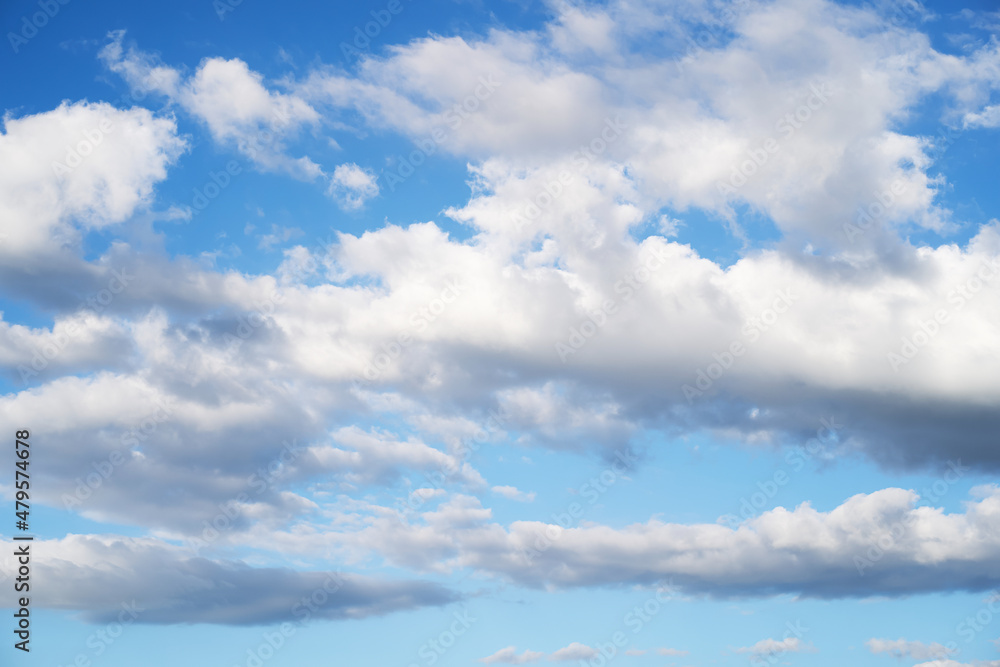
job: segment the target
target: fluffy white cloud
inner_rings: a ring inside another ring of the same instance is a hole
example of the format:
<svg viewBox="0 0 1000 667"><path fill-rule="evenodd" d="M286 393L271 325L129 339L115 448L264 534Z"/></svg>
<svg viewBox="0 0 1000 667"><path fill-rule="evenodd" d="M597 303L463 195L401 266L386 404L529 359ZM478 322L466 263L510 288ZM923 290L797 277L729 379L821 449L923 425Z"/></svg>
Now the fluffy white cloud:
<svg viewBox="0 0 1000 667"><path fill-rule="evenodd" d="M994 419L983 404L996 394L988 373L969 373L989 363L997 323L987 305L997 285L975 275L997 261L997 232L988 226L966 248L915 249L892 241L890 267L866 252L892 234L883 224L866 231L851 245L843 234L857 204L870 203L868 188L902 182L890 215L938 226L925 140L889 129L923 94L948 89L956 107L981 105L996 58L988 47L963 58L936 53L919 33L884 28L872 12L822 3L774 2L730 16L734 38L676 61L638 62L622 50L620 67L578 73L573 40L604 50L625 48L615 32L670 29L645 18L646 6L589 12L559 5L553 30L570 30L557 54L534 34L497 31L478 41L432 37L390 50L389 57L365 59L356 77L321 69L287 93L274 92L242 62L208 59L189 77L123 45L118 33L102 53L106 63L137 85L145 81L203 119L220 141L237 141L276 114L290 117L290 129L318 122L313 104L359 107L371 122L418 136L441 123L466 86L480 88L480 71L502 71L504 84L482 99L444 143L458 153L495 156L473 165L474 197L448 214L476 230L472 241L458 244L431 223L342 236L330 253L291 249L281 275L290 283L309 266L325 269L328 286L289 286L287 306L273 318L275 336L262 351L291 383L366 381L376 392L391 382L408 399L447 404L447 396L472 394L480 409L505 404L528 441L554 447L623 446L640 427L717 428L758 439L796 438L815 430L818 410L853 416L847 449L861 449L888 465L921 465L942 460L950 443L944 435L956 419L970 426L959 456L993 466L994 453L988 442ZM718 179L786 113L804 103L810 115L738 196L766 209L787 233L836 234L851 250L828 257L783 250L749 254L727 270L664 238L631 240L666 201L721 211L732 202L716 189ZM333 172L347 205L359 204L378 187L369 173L348 162ZM585 127L536 127L543 119L561 118L555 100L569 100ZM780 294L792 294L795 305L774 324L758 324ZM579 163L566 155L608 130L605 149ZM500 382L504 368L539 368L538 383ZM804 62L781 55L804 40L825 57ZM917 419L898 431L901 399L923 403ZM455 355L473 355L472 372L494 380L474 383L467 370L455 372ZM756 62L770 63L784 75L764 78L749 71ZM685 20L708 21L712 16L694 4L683 9ZM726 361L731 345L753 342L738 360ZM795 25L836 25L799 36ZM836 95L870 85L871 96ZM829 327L816 314L818 303L837 325ZM526 99L547 112L508 106ZM732 78L752 75L755 86L738 86ZM403 350L383 364L381 355L395 346ZM796 179L833 189L818 194ZM224 282L203 272L195 284ZM940 327L932 320L943 309L950 322ZM736 399L721 410L716 398L725 394ZM701 155L716 172L700 174ZM656 75L670 85L645 86Z"/></svg>
<svg viewBox="0 0 1000 667"><path fill-rule="evenodd" d="M692 2L676 9L678 24L664 21L655 3L618 3L610 10L555 3L556 17L546 34L495 30L483 39L431 37L393 48L387 57L365 59L355 77L331 69L314 71L298 90L317 105L359 110L371 125L386 127L480 161L487 157L507 163L511 176L569 155L627 165L647 207L702 208L728 218L736 231L734 206L745 203L768 214L785 234L830 248L869 249L892 238L894 226L946 230L950 216L934 204L943 181L928 175L933 150L946 147L946 139L904 135L896 129L915 104L932 93L943 92L950 103L944 121L957 126L963 113L971 127L992 112L978 110L993 89L1000 56L994 43L962 57L936 52L924 34L888 22L878 11L829 3L783 0L715 10L707 3ZM857 238L843 229L888 191L893 204L879 216L879 227ZM626 45L637 31L663 38L677 50L657 59L630 52ZM682 24L702 25L715 42L694 49L680 40Z"/></svg>
<svg viewBox="0 0 1000 667"><path fill-rule="evenodd" d="M352 163L337 165L330 179L329 194L334 197L343 208L350 210L360 208L368 200L380 194L375 175L371 170L362 168Z"/></svg>
<svg viewBox="0 0 1000 667"><path fill-rule="evenodd" d="M216 141L237 147L241 153L263 169L285 171L299 178L311 180L323 175L322 169L308 157L292 158L285 154L284 139L295 134L303 126L319 122L319 114L306 102L297 96L273 91L265 87L262 75L250 70L247 64L239 59L206 58L191 76L186 77L178 70L163 64L155 57L131 47L123 48L124 30L110 33L110 40L99 55L108 68L123 76L135 94L143 96L152 91L163 95L205 123Z"/></svg>
<svg viewBox="0 0 1000 667"><path fill-rule="evenodd" d="M506 528L490 521L491 513L472 497L454 496L439 507L402 526L398 516L384 516L351 533L338 535L335 539L382 555L391 563L427 571L459 567L491 572L530 587L570 587L652 582L669 579L684 591L722 596L791 593L816 597L895 595L944 590L982 590L996 585L1000 575L995 564L1000 554L1000 542L996 538L1000 489L992 486L976 488L963 513L948 514L937 508L915 505L919 497L911 491L893 488L855 496L829 512L819 512L805 503L792 510L779 507L734 527L717 524L672 524L654 520L620 529L594 525L567 528L536 521L514 521Z"/></svg>
<svg viewBox="0 0 1000 667"><path fill-rule="evenodd" d="M557 650L549 655L549 661L555 661L588 660L598 654L596 649L578 642L573 642L567 646Z"/></svg>
<svg viewBox="0 0 1000 667"><path fill-rule="evenodd" d="M65 102L54 110L18 118L7 116L4 120L4 131L0 136L0 232L3 236L0 251L8 271L11 264L22 264L34 256L58 254L65 249L74 250L64 258L78 264L75 256L83 232L106 228L126 220L134 211L151 203L154 185L166 177L168 168L186 147L184 141L177 136L174 120L157 117L145 109L119 110L106 103Z"/></svg>
<svg viewBox="0 0 1000 667"><path fill-rule="evenodd" d="M465 566L535 587L646 583L668 576L695 593L766 595L786 591L825 596L982 588L997 582L997 491L984 488L961 515L915 505L915 493L896 488L854 497L830 512L777 508L738 527L648 522L618 529L593 524L565 530L534 520L499 526L474 494L492 488L463 456L470 439L495 420L481 444L509 428L520 444L632 457L630 442L645 429L679 435L708 429L767 445L806 439L830 416L844 423L823 444L831 455L861 452L888 468L939 466L953 460L995 471L1000 330L1000 226L987 224L965 246L912 247L898 235L910 226L946 231L950 215L935 203L944 182L930 176L936 140L905 134L901 122L924 97L942 92L948 122L987 127L997 55L995 44L961 57L941 54L918 32L885 26L872 11L817 1L757 3L731 19L732 36L697 52L641 61L628 51L630 34L677 36L643 4L587 9L559 4L551 28L536 34L497 30L482 39L427 37L363 60L355 75L321 67L279 93L243 61L208 57L189 75L112 38L101 57L136 90L157 90L259 166L312 180L324 174L309 158L288 158L286 142L341 109L357 109L369 127L391 129L471 160L472 196L446 213L470 233L458 241L430 222L341 235L320 247L289 249L277 277L216 272L141 252L119 241L93 263L80 259L83 234L128 220L152 201L153 188L185 146L172 119L103 104L67 103L50 112L7 120L0 141L0 227L5 287L59 310L50 328L0 325L0 362L9 374L66 336L68 343L29 390L0 397L0 417L37 424L56 449L39 500L57 506L81 497L76 477L118 454L122 461L77 510L90 518L138 523L173 539L196 538L221 510L238 514L219 544L282 545L290 551L372 557L430 572ZM683 222L690 207L728 216L743 202L771 217L786 241L724 267L665 235L646 235L665 215ZM351 209L379 193L374 174L348 161L330 174L331 194ZM333 491L378 485L426 510L410 523L368 501L329 499ZM142 270L106 310L90 315L72 289L102 289L125 262ZM852 238L843 227L888 191L893 203L875 225ZM59 254L47 276L26 270L23 257ZM484 661L526 662L543 655L509 648ZM685 21L710 21L705 6L693 1L678 7ZM763 150L768 158L738 185L730 178ZM499 484L493 492L520 500L531 495ZM527 559L551 531L560 537ZM437 475L444 488L408 477ZM264 247L293 230L274 228ZM294 461L279 458L291 440ZM587 64L598 53L609 66Z"/></svg>

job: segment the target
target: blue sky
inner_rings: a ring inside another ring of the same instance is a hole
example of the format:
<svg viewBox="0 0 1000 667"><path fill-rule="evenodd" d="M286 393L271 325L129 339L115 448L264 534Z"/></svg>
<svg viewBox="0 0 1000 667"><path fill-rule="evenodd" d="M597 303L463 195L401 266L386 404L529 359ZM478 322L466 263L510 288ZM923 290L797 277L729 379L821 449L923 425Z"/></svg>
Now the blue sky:
<svg viewBox="0 0 1000 667"><path fill-rule="evenodd" d="M498 3L395 0L370 3L83 3L5 2L0 60L0 425L32 432L33 632L30 656L4 642L2 664L299 667L339 662L414 667L559 663L598 666L912 665L946 667L1000 666L1000 457L997 453L1000 265L997 129L1000 125L1000 14L992 2L778 0ZM2 606L13 607L13 558L1 557ZM0 526L5 553L12 551L13 523ZM12 507L15 487L3 478L0 493Z"/></svg>

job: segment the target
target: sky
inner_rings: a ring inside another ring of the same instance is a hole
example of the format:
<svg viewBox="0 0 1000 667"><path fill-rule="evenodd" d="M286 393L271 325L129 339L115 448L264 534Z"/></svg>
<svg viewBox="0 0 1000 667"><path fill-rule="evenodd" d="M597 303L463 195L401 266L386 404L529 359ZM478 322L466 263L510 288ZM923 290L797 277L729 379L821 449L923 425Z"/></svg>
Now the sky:
<svg viewBox="0 0 1000 667"><path fill-rule="evenodd" d="M0 9L0 431L10 444L0 468L2 664L91 667L314 667L341 664L411 667L563 664L582 667L1000 666L1000 221L1000 12L995 1L657 0L560 1L388 0L325 3L206 0L153 3L7 0ZM31 534L30 653L15 649L15 537ZM16 433L30 432L30 528L15 527Z"/></svg>

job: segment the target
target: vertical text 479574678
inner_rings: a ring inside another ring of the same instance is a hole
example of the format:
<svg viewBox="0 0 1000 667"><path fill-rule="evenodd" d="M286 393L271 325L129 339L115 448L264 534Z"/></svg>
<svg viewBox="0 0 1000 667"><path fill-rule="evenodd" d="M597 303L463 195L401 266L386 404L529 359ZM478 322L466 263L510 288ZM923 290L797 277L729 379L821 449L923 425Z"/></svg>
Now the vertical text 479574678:
<svg viewBox="0 0 1000 667"><path fill-rule="evenodd" d="M22 641L13 644L16 649L29 652L30 634L30 599L27 595L30 591L30 548L33 537L29 535L15 535L12 539L18 542L17 547L14 552L17 566L17 574L14 585L15 592L19 594L17 601L17 610L14 614L17 626L14 630L14 635ZM30 460L30 443L28 439L30 435L29 430L18 430L15 434L15 504L16 530L25 531L29 529L30 497L30 477L28 471Z"/></svg>

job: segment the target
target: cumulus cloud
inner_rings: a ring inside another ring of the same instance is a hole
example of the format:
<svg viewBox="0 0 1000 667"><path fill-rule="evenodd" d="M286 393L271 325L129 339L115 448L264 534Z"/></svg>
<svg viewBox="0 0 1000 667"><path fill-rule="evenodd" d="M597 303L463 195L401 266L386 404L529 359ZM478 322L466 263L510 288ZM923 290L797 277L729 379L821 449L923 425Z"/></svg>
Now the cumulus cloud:
<svg viewBox="0 0 1000 667"><path fill-rule="evenodd" d="M192 556L188 551L157 540L90 535L69 535L62 539L37 541L32 560L38 574L50 583L37 592L31 601L42 608L81 611L86 619L97 624L117 619L123 602L138 610L138 623L161 624L211 623L229 625L260 625L297 621L354 619L429 606L445 605L458 599L455 594L436 584L413 581L380 579L338 572L300 571L284 568L251 567L239 561L213 560ZM5 549L13 549L13 543L5 542ZM14 566L4 574L14 575Z"/></svg>
<svg viewBox="0 0 1000 667"><path fill-rule="evenodd" d="M6 116L0 143L0 231L4 236L0 249L5 265L22 263L25 259L42 254L52 256L65 249L78 252L82 234L89 230L104 229L125 221L134 211L151 203L154 185L166 178L167 170L187 146L176 134L176 125L173 119L156 117L146 109L119 110L106 103L64 102L56 109L23 117ZM63 255L67 259L74 258L74 253Z"/></svg>
<svg viewBox="0 0 1000 667"><path fill-rule="evenodd" d="M474 230L472 242L455 242L430 223L342 236L337 246L317 257L302 247L288 250L294 265L321 267L336 286L299 290L275 325L296 343L270 353L283 362L293 382L305 376L339 384L362 375L440 410L452 396L469 396L482 409L503 402L527 442L558 448L621 447L643 426L678 432L711 429L772 441L798 439L816 430L817 413L852 415L839 447L844 452L862 451L887 467L937 466L947 461L957 423L967 432L954 455L987 468L1000 465L990 441L997 417L985 404L995 392L988 373L967 373L987 362L997 323L987 306L999 282L975 277L997 263L997 232L989 225L965 247L911 248L896 236L900 224L944 230L948 217L934 202L940 183L928 175L934 140L902 134L896 121L928 94L945 90L956 113L967 113L989 93L997 51L989 45L962 57L944 56L910 28L887 30L876 12L826 3L777 2L741 10L728 41L687 58L636 62L618 37L639 30L671 30L646 7L581 13L568 6L556 8L557 54L539 35L498 30L481 39L426 37L364 61L354 75L321 67L283 94L269 89L243 62L206 60L190 78L113 38L101 57L127 78L152 77L158 89L202 117L222 142L251 130L279 110L303 127L331 108L359 109L368 124L419 138L444 125L443 147L473 160L474 196L447 213ZM783 250L751 253L724 268L661 236L634 242L634 231L668 205L680 211L693 206L725 216L740 202L765 210L786 235L832 251L828 257ZM373 173L346 162L331 174L331 192L347 207L359 206L379 189ZM774 134L780 146L734 195L719 189ZM844 227L886 191L894 198L884 220L849 239ZM584 42L600 52L616 51L620 64L605 71L573 60ZM372 361L401 334L416 342L386 369L370 373ZM445 280L464 283L459 307L428 315ZM554 182L562 190L524 225L526 208ZM811 62L783 56L805 42L826 56ZM795 304L772 324L772 303L783 293ZM477 109L452 123L449 114L471 94ZM245 110L217 109L230 91L246 99ZM715 361L736 344L754 343L733 363ZM342 285L351 280L376 279L385 291ZM783 75L761 78L756 62L771 62ZM831 310L834 328L814 316L818 303ZM494 72L503 84L488 93L480 78ZM931 341L916 353L925 326L936 327ZM927 324L943 308L948 325ZM710 20L692 7L686 21ZM650 77L665 78L668 84L649 89ZM485 305L503 303L502 318ZM735 85L749 76L755 86Z"/></svg>
<svg viewBox="0 0 1000 667"><path fill-rule="evenodd" d="M359 110L371 125L390 128L422 141L431 136L448 151L480 160L488 157L512 175L543 165L557 155L601 155L601 161L628 163L647 205L696 206L733 220L735 206L746 203L764 210L785 233L833 248L861 248L892 237L874 229L857 243L848 243L842 226L894 184L900 189L883 219L884 227L905 226L944 230L949 216L933 203L943 182L928 175L933 138L904 135L895 129L910 107L929 94L944 92L951 105L946 120L970 113L991 90L999 51L990 43L963 58L936 52L921 32L890 24L874 8L860 9L827 2L802 3L785 1L726 8L731 20L721 22L707 3L689 3L668 23L650 3L617 4L612 11L557 2L548 33L494 30L485 38L429 37L396 47L387 57L366 59L355 78L335 70L315 70L299 89L314 104ZM658 61L625 46L639 32L672 42L677 51ZM679 26L710 25L709 34L732 36L691 54ZM596 65L592 53L603 55Z"/></svg>
<svg viewBox="0 0 1000 667"><path fill-rule="evenodd" d="M599 651L589 646L578 642L574 642L566 646L551 653L548 659L552 661L588 660L596 655Z"/></svg>
<svg viewBox="0 0 1000 667"><path fill-rule="evenodd" d="M371 170L363 168L353 163L345 163L337 166L332 174L328 191L343 208L350 210L357 209L363 206L365 202L379 194L379 187L376 181L376 176Z"/></svg>
<svg viewBox="0 0 1000 667"><path fill-rule="evenodd" d="M259 166L313 181L327 175L309 157L290 158L289 142L344 109L357 111L365 129L392 130L470 161L471 196L445 211L465 232L459 239L432 221L339 234L329 243L287 249L278 277L209 270L115 242L95 260L83 260L86 233L110 230L151 206L156 188L186 147L171 117L99 103L67 102L48 112L6 119L0 141L0 269L6 291L58 310L48 327L0 323L0 363L10 378L53 344L61 348L26 390L0 397L0 418L33 424L54 445L37 500L100 520L136 523L174 539L194 538L223 510L237 515L218 544L249 544L323 553L339 550L429 572L465 566L531 586L647 584L667 576L689 591L720 596L790 592L825 597L980 589L997 584L996 488L980 488L961 514L919 506L914 492L895 488L854 496L830 512L777 508L738 526L645 522L618 529L593 524L562 530L536 520L497 525L476 492L529 500L530 493L487 482L462 453L470 435L501 413L488 438L507 430L518 444L613 457L646 431L679 436L708 431L770 446L812 438L822 423L829 455L863 455L888 469L1000 468L998 411L1000 223L985 224L967 242L916 247L903 239L910 230L948 231L951 219L937 196L948 184L933 174L942 139L908 134L902 122L921 100L940 94L947 122L972 129L992 124L997 49L994 43L955 57L935 51L927 37L905 26L889 29L872 9L780 0L746 8L713 48L686 55L669 26L642 2L603 10L559 4L549 29L532 33L498 29L481 38L428 36L363 60L353 74L321 66L280 90L242 60L209 57L188 73L111 37L100 58L136 91L153 91L201 122L213 139ZM783 240L767 250L749 248L732 264L714 261L674 238L675 226L695 208L737 227L744 204L773 221ZM306 520L335 492L378 486L411 501L440 503L406 524L389 508L349 498L335 529ZM329 174L330 192L345 208L357 208L380 192L375 173L346 161ZM247 574L236 565L197 561L193 570L254 583L270 576L300 591L313 581L301 573ZM101 311L81 306L80 290L102 290L125 264L141 267L132 283ZM668 38L669 56L639 59L626 46L635 34ZM79 486L80 470L122 459L97 489ZM507 648L483 661L531 661L543 654ZM877 200L883 210L871 227L846 233ZM523 554L551 530L561 535L528 563ZM697 2L682 9L684 21L712 20ZM291 229L273 228L263 247L292 239ZM435 477L442 487L408 479L412 473Z"/></svg>
<svg viewBox="0 0 1000 667"><path fill-rule="evenodd" d="M995 565L1000 549L993 526L1000 493L994 485L976 488L963 513L948 514L939 508L916 506L918 496L912 491L893 488L854 496L829 512L819 512L805 503L791 510L779 507L732 528L721 524L672 524L653 520L619 529L596 525L566 528L535 521L515 521L505 528L489 520L492 514L473 498L457 496L402 528L396 518L383 518L351 535L350 542L383 555L392 563L429 571L441 569L442 565L488 571L526 586L551 588L650 583L666 579L685 592L722 597L789 593L825 598L909 595L920 592L959 590L977 591L995 587L1000 579Z"/></svg>
<svg viewBox="0 0 1000 667"><path fill-rule="evenodd" d="M150 92L159 93L205 123L216 141L233 146L262 169L284 171L308 181L322 175L322 169L308 157L292 158L285 154L284 138L295 134L299 128L319 122L319 114L299 96L268 90L261 75L251 70L245 62L238 59L206 58L192 75L186 76L180 70L161 63L157 57L132 47L124 48L125 31L117 31L109 34L109 41L99 55L108 68L122 76L135 93L144 97Z"/></svg>

